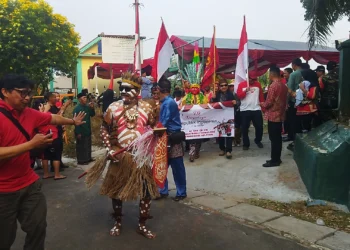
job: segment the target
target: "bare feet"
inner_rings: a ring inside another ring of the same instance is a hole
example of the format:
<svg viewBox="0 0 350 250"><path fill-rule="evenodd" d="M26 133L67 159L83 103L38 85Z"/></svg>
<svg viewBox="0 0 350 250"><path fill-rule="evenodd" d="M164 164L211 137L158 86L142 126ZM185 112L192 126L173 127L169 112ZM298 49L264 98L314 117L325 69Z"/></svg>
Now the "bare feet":
<svg viewBox="0 0 350 250"><path fill-rule="evenodd" d="M55 176L54 180L61 180L66 178L68 177L60 174L56 176Z"/></svg>
<svg viewBox="0 0 350 250"><path fill-rule="evenodd" d="M55 177L51 175L47 175L45 176L44 174L43 179L50 179Z"/></svg>

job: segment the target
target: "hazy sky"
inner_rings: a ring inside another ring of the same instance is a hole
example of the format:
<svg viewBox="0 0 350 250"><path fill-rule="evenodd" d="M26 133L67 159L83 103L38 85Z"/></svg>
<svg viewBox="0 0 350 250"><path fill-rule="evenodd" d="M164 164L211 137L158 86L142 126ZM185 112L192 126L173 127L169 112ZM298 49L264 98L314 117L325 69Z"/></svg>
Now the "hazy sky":
<svg viewBox="0 0 350 250"><path fill-rule="evenodd" d="M248 38L276 40L301 41L306 41L307 37L303 34L309 24L303 20L304 10L299 0L199 0L139 0L144 6L140 12L141 35L155 39L146 42L144 46L144 58L153 57L156 41L160 27L162 17L165 23L169 36L174 35L201 36L211 37L213 32L213 25L216 25L218 38L239 38L244 14L246 14ZM101 33L117 35L128 35L134 34L134 11L131 5L134 0L47 0L53 7L55 12L66 16L76 27L76 31L80 33L83 45ZM333 29L333 34L330 38L329 46L336 39L343 39L349 37L349 23L346 18L337 23Z"/></svg>

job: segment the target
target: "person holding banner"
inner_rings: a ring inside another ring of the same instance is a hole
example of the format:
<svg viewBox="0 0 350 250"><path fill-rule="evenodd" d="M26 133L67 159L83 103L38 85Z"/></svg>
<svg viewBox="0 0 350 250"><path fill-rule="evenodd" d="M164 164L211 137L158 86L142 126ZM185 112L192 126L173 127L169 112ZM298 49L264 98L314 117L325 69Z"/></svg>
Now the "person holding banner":
<svg viewBox="0 0 350 250"><path fill-rule="evenodd" d="M192 64L188 64L185 69L187 75L182 76L187 79L190 84L190 89L183 99L182 104L183 105L190 105L207 104L208 102L207 96L203 94L200 89L201 79L200 80L202 67L197 67L196 63L194 61ZM194 160L199 158L200 156L200 150L202 142L201 138L194 140L190 140L189 142L190 146L189 155L190 162L194 162Z"/></svg>
<svg viewBox="0 0 350 250"><path fill-rule="evenodd" d="M223 102L232 101L232 102L235 106L238 104L238 100L232 92L228 90L228 84L225 79L221 79L219 82L219 91L215 94L213 94L212 101L213 102ZM226 156L227 160L232 158L232 137L219 137L219 146L221 151L219 155L220 156ZM234 112L233 115L234 117Z"/></svg>

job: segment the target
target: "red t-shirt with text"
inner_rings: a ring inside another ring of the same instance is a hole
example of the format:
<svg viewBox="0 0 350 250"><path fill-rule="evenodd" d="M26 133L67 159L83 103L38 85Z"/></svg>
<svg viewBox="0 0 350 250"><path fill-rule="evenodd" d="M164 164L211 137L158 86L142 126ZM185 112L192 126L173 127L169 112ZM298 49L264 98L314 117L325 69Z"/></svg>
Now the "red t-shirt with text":
<svg viewBox="0 0 350 250"><path fill-rule="evenodd" d="M39 179L39 177L31 168L30 152L26 152L21 155L5 160L0 160L0 193L5 193L14 192L24 188L30 185ZM25 108L20 114L5 102L0 99L0 107L4 108L11 112L12 114L32 138L35 134L35 130L36 128L50 124L51 120L51 114L47 113L42 113L30 108ZM0 147L9 147L18 145L28 142L24 136L14 124L0 112Z"/></svg>

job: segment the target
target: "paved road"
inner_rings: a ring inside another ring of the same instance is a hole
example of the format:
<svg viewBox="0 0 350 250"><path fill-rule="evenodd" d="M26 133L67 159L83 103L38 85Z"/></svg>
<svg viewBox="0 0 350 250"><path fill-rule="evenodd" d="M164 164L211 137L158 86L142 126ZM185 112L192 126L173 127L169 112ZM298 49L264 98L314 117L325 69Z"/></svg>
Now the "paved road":
<svg viewBox="0 0 350 250"><path fill-rule="evenodd" d="M149 224L152 230L156 232L158 236L155 240L148 240L135 233L137 223L138 209L137 203L133 202L125 204L123 231L121 237L111 237L108 233L113 223L109 215L112 211L110 201L105 197L99 196L97 187L90 191L86 189L82 180L77 180L77 176L82 172L78 169L71 169L64 172L70 177L64 181L45 180L43 188L47 198L48 208L48 228L46 244L46 250L113 250L117 249L128 250L144 249L161 250L212 250L216 249L255 250L304 250L308 249L294 242L274 236L258 229L251 228L237 223L220 215L214 214L208 214L204 211L197 210L181 204L168 200L153 202L152 213L155 217ZM19 230L13 250L18 250L22 249L25 234Z"/></svg>

